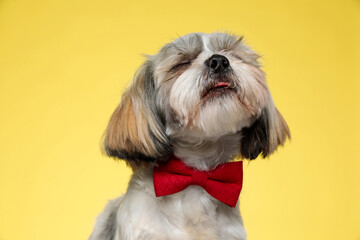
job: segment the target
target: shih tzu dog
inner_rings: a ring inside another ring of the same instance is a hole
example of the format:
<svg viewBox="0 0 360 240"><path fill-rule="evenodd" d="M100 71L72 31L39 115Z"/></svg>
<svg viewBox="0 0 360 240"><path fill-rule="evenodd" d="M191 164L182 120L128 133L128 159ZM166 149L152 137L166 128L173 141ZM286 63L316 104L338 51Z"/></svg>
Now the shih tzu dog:
<svg viewBox="0 0 360 240"><path fill-rule="evenodd" d="M157 54L148 58L135 75L133 83L122 96L121 102L111 117L104 138L104 149L107 155L124 160L132 167L133 173L126 193L117 199L110 201L98 218L90 240L214 240L246 240L246 234L238 207L238 199L242 185L242 162L233 159L254 159L259 155L266 157L275 151L291 135L286 122L275 106L265 81L265 74L261 69L258 60L259 56L243 43L242 38L223 33L193 33L179 38L163 47Z"/></svg>

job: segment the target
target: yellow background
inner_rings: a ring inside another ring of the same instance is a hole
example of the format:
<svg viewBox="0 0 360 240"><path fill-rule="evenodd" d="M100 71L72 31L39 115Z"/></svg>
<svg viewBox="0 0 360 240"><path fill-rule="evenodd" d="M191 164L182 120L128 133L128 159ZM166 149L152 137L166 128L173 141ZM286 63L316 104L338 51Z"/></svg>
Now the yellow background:
<svg viewBox="0 0 360 240"><path fill-rule="evenodd" d="M87 239L92 230L95 218L109 200L125 192L131 172L124 164L100 155L100 140L109 118L119 101L124 87L144 59L140 54L155 54L162 45L179 36L192 32L228 31L244 35L248 44L263 55L262 61L275 102L289 124L293 139L267 160L260 159L245 165L244 189L241 195L241 208L249 240L319 240L360 239L360 106L360 4L359 0L323 1L298 0L294 1L264 0L210 1L117 1L63 0L59 1L19 0L13 1L1 0L0 6L0 240L72 240Z"/></svg>

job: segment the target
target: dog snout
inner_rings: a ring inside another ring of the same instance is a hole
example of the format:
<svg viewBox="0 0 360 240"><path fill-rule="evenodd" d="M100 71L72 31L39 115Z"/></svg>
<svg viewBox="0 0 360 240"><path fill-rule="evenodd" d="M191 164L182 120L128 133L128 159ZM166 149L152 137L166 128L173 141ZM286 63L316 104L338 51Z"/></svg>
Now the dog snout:
<svg viewBox="0 0 360 240"><path fill-rule="evenodd" d="M217 54L215 54L205 61L205 65L214 73L223 73L227 71L230 66L230 64L228 60L225 56Z"/></svg>

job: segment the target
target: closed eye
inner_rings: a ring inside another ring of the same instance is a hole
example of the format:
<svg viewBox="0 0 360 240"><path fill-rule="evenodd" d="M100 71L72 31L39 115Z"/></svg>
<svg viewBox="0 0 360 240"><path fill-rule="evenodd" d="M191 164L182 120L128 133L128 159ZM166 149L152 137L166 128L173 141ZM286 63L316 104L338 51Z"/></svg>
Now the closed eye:
<svg viewBox="0 0 360 240"><path fill-rule="evenodd" d="M234 54L232 54L232 56L241 61L243 61L243 58L238 55Z"/></svg>
<svg viewBox="0 0 360 240"><path fill-rule="evenodd" d="M170 68L169 72L173 72L183 67L191 64L191 61L184 61L186 62L181 62L171 67L171 70Z"/></svg>

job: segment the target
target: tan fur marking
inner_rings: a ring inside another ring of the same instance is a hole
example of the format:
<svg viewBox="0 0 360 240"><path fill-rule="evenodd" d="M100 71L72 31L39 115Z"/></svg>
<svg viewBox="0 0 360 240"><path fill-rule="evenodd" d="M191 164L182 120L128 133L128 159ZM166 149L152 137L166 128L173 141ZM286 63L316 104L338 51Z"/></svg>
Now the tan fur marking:
<svg viewBox="0 0 360 240"><path fill-rule="evenodd" d="M290 132L287 124L285 120L281 114L275 106L272 100L271 98L267 107L269 112L269 154L273 153L277 148L279 145L283 145L286 139L287 138L291 138Z"/></svg>
<svg viewBox="0 0 360 240"><path fill-rule="evenodd" d="M133 100L131 99L129 91L125 93L121 102L114 112L111 118L108 126L106 131L105 144L109 149L116 150L120 150L125 151L130 154L133 153L140 152L149 156L153 156L157 153L151 139L149 135L148 127L146 119L141 112L136 115L134 111Z"/></svg>

